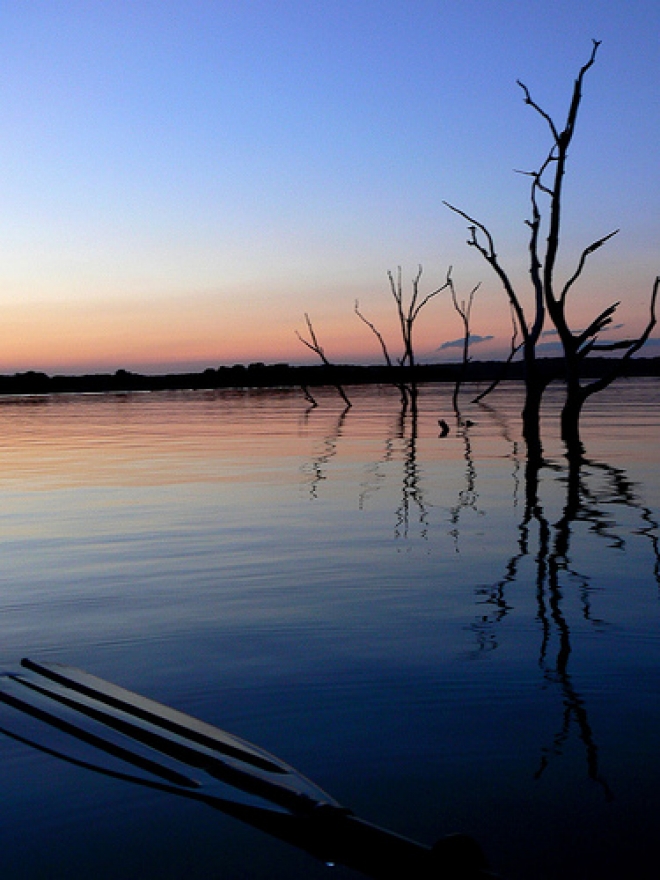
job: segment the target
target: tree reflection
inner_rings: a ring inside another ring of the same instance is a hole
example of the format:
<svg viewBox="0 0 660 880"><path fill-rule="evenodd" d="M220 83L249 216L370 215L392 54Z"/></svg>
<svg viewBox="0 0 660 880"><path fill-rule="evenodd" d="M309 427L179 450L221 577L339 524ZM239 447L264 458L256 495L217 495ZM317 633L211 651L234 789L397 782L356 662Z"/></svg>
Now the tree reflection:
<svg viewBox="0 0 660 880"><path fill-rule="evenodd" d="M363 482L359 497L359 509L363 509L368 498L380 488L385 477L383 467L394 461L399 452L402 458L402 465L400 500L395 509L395 519L394 536L396 540L407 540L410 536L412 522L419 524L419 536L424 540L428 540L429 532L429 505L425 499L422 483L418 449L419 431L419 413L417 405L408 406L407 402L403 401L391 428L386 436L383 456L369 467L369 479Z"/></svg>
<svg viewBox="0 0 660 880"><path fill-rule="evenodd" d="M465 461L465 488L459 491L457 501L450 509L450 518L451 528L449 533L453 539L455 552L459 553L460 522L461 514L465 509L469 509L478 514L483 515L483 511L477 505L479 494L477 490L477 469L475 463L470 433L472 422L462 419L459 414L457 418L457 433L463 443L463 457Z"/></svg>
<svg viewBox="0 0 660 880"><path fill-rule="evenodd" d="M584 516L592 523L597 534L606 535L601 529L606 517L598 505L596 497L589 489L580 465L570 462L567 481L567 500L561 517L554 527L554 534L539 553L537 587L538 617L542 625L543 635L539 657L539 665L548 684L554 685L561 691L564 708L561 727L555 735L551 747L543 747L539 769L535 776L539 779L553 757L561 755L573 724L577 725L580 739L584 746L589 778L601 785L608 801L612 796L611 790L600 771L598 752L585 701L578 692L569 671L569 662L572 649L570 628L562 607L561 573L565 573L580 583L584 618L593 622L589 603L589 576L572 569L570 563L570 545L573 523ZM556 655L551 655L549 649L553 628L558 640ZM541 506L537 503L537 518L543 517ZM547 526L547 535L551 536L551 530Z"/></svg>
<svg viewBox="0 0 660 880"><path fill-rule="evenodd" d="M631 531L629 522L624 526L623 510L640 523L631 533L648 538L653 554L653 575L660 594L660 551L659 524L651 509L642 504L636 486L623 468L585 457L570 457L564 462L525 457L504 416L487 404L479 403L481 416L493 421L510 450L513 510L519 513L516 543L499 579L475 589L479 611L471 626L479 652L496 650L501 644L503 621L515 612L514 588L531 581L534 585L533 612L540 631L537 661L544 686L556 692L562 704L561 720L547 742L541 745L536 779L541 777L553 761L562 755L573 731L583 746L588 777L600 787L608 800L613 795L600 767L596 736L589 717L587 701L577 685L571 662L573 655L572 638L577 625L570 617L576 598L580 622L598 632L610 625L594 608L595 578L579 559L583 552L585 532L606 549L625 552ZM431 514L436 505L429 499L420 452L420 416L417 407L401 406L386 433L383 454L368 467L368 476L359 489L359 506L361 510L369 497L384 487L390 463L400 463L395 514L394 535L395 541L430 540ZM467 511L481 516L478 457L472 432L474 423L457 413L453 437L461 440L464 465L461 483L453 503L447 509L455 553L460 551L461 532L468 528L461 519ZM320 481L325 479L326 464L335 455L347 412L343 412L323 441L323 447L308 468L312 475L310 494L315 498Z"/></svg>
<svg viewBox="0 0 660 880"><path fill-rule="evenodd" d="M599 461L571 459L565 467L548 462L527 462L525 474L525 503L518 529L519 534L517 550L507 561L503 577L495 583L478 591L480 602L489 609L472 624L480 649L492 650L498 647L497 625L514 609L507 599L508 588L519 579L521 562L530 556L534 560L537 618L542 630L538 661L545 682L560 692L563 705L562 722L550 745L542 747L540 764L535 776L539 779L553 759L561 755L571 730L575 726L584 748L589 778L601 786L607 799L611 799L612 793L600 770L598 751L585 700L577 689L569 668L572 651L571 628L564 606L565 593L570 586L577 585L583 619L598 629L607 624L593 614L591 599L593 588L590 574L577 569L572 560L572 542L577 523L585 523L592 534L612 548L624 550L627 543L610 508L623 506L636 512L645 524L638 532L650 538L654 553L654 575L659 586L660 561L657 534L658 524L649 508L640 503L634 486L623 469ZM540 475L542 470L552 472L565 487L565 500L559 519L553 524L546 515L540 497ZM533 525L537 531L537 541L533 542Z"/></svg>
<svg viewBox="0 0 660 880"><path fill-rule="evenodd" d="M408 410L402 406L399 422L398 437L402 443L403 451L403 466L401 499L396 511L395 538L400 539L408 539L412 511L416 511L420 532L420 538L428 540L428 509L424 499L420 477L420 470L418 456L419 416L416 404Z"/></svg>
<svg viewBox="0 0 660 880"><path fill-rule="evenodd" d="M318 498L318 485L326 479L326 467L331 459L336 455L338 442L341 436L345 420L350 408L346 406L340 413L329 432L324 436L322 447L316 456L305 466L304 470L309 476L309 492L311 498ZM314 407L309 407L303 415L306 422Z"/></svg>
<svg viewBox="0 0 660 880"><path fill-rule="evenodd" d="M419 429L419 412L417 406L409 406L406 400L401 405L385 438L383 455L368 467L368 477L361 485L358 499L359 509L363 509L369 497L379 490L385 478L384 468L399 458L403 461L400 484L400 499L395 509L394 536L396 540L408 540L411 536L411 530L415 522L419 527L419 536L424 540L428 540L429 524L429 506L425 499L422 485L418 451ZM325 434L319 451L302 469L310 477L308 482L310 498L317 499L320 482L325 481L328 462L337 454L338 444L342 434L348 407L340 413L329 432ZM309 408L304 415L308 419L313 408Z"/></svg>

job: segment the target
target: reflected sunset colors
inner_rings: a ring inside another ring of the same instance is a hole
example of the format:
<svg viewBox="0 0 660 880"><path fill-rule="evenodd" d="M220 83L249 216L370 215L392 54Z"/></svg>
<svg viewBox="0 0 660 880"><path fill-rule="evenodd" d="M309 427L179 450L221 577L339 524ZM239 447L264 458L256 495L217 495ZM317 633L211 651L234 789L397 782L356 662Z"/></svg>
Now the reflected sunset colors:
<svg viewBox="0 0 660 880"><path fill-rule="evenodd" d="M475 836L500 874L511 879L643 876L660 830L654 802L660 781L656 744L660 729L660 480L658 380L623 381L598 396L583 418L587 460L569 468L557 434L561 387L548 390L543 417L546 460L536 469L527 464L519 431L522 386L507 383L478 406L464 389L461 423L453 419L450 386L421 386L418 414L402 413L395 388L351 387L348 411L333 388L314 390L319 406L311 408L300 390L189 392L3 399L0 405L0 512L2 662L9 669L24 655L70 663L201 717L284 758L365 818L426 843L457 829ZM303 854L214 811L88 774L1 736L7 819L1 832L3 876L144 876L303 877L324 877L326 869ZM16 721L1 709L0 728ZM89 838L90 810L99 833ZM451 431L443 437L438 420L446 419Z"/></svg>

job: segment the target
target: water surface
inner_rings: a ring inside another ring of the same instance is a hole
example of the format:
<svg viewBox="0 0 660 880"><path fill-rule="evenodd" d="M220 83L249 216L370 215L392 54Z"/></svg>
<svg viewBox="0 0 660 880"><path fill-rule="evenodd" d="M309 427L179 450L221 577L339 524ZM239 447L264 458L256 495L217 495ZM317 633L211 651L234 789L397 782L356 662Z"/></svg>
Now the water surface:
<svg viewBox="0 0 660 880"><path fill-rule="evenodd" d="M469 425L457 426L451 415L449 387L424 387L417 419L402 416L394 389L350 388L354 406L346 412L330 388L311 411L297 390L164 393L4 399L0 401L0 650L3 668L16 669L23 655L73 664L203 718L281 756L363 817L427 843L456 829L475 835L504 878L655 877L660 819L660 537L660 392L656 379L624 382L597 397L583 419L588 462L570 475L556 433L561 390L550 388L544 413L547 461L536 475L527 471L519 432L520 386L513 383L490 397L488 407L464 405ZM307 855L205 807L77 769L3 736L0 741L3 781L0 872L8 878L98 877L350 878L358 875L318 864ZM439 437L440 416L452 424L449 437Z"/></svg>

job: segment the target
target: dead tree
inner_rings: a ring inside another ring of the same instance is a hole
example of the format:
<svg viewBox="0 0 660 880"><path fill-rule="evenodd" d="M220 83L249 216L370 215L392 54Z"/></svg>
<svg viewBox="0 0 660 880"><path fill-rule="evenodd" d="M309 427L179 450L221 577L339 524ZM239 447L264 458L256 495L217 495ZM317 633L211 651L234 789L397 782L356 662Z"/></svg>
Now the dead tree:
<svg viewBox="0 0 660 880"><path fill-rule="evenodd" d="M512 320L512 334L509 354L506 360L502 364L500 369L495 377L484 390L477 395L472 401L474 403L481 403L485 397L493 391L506 376L509 367L515 356L521 348L521 343L518 343L518 327L513 309L511 310Z"/></svg>
<svg viewBox="0 0 660 880"><path fill-rule="evenodd" d="M574 84L573 93L564 127L561 131L549 114L532 99L529 89L519 81L525 96L525 102L540 115L550 129L551 147L546 159L538 171L532 172L533 192L545 196L549 203L547 243L542 269L541 282L546 308L562 344L566 387L566 398L561 417L561 432L569 457L580 456L583 451L580 439L579 422L583 405L589 397L605 388L624 372L627 361L645 344L656 324L655 308L660 278L656 278L651 294L649 319L642 333L634 338L605 343L599 341L600 334L610 324L620 303L616 302L599 313L584 330L572 330L568 323L566 312L569 296L582 273L589 257L616 234L618 230L608 233L584 248L573 273L563 285L556 284L555 272L560 243L563 185L569 146L572 141L582 97L582 88L584 77L594 63L600 42L594 40L590 57L580 70ZM613 361L609 370L598 380L583 385L582 366L588 354L598 351L623 351L622 357ZM552 179L545 183L546 175Z"/></svg>
<svg viewBox="0 0 660 880"><path fill-rule="evenodd" d="M470 325L471 313L474 297L481 284L478 284L472 289L467 300L463 300L459 303L451 273L451 266L447 276L447 283L450 290L453 307L461 319L463 326L462 358L458 376L454 388L452 399L453 408L457 419L460 419L458 400L461 386L466 376L469 361Z"/></svg>
<svg viewBox="0 0 660 880"><path fill-rule="evenodd" d="M543 326L546 310L559 336L563 350L564 373L567 393L561 419L562 436L569 456L581 455L579 420L583 405L590 396L606 387L625 371L625 364L646 342L656 323L655 310L658 287L657 278L651 295L650 316L644 331L636 338L610 343L599 343L599 335L610 323L619 303L610 306L595 317L585 330L574 331L569 327L566 315L567 299L591 255L617 233L616 229L584 248L571 277L561 287L556 280L556 266L559 249L562 212L562 189L569 147L572 141L581 100L584 76L594 63L600 42L593 41L592 53L577 75L564 129L560 130L549 115L532 98L528 88L518 80L526 101L546 122L551 132L551 148L538 169L527 173L531 180L531 218L526 222L530 229L529 246L529 269L534 295L533 320L528 323L519 297L498 258L492 237L487 228L464 212L447 203L448 207L471 223L468 244L476 248L491 266L501 281L516 317L523 339L522 343L526 373L526 398L523 413L523 431L531 457L541 456L541 445L539 421L541 399L546 386L552 377L541 373L536 356L536 348ZM623 357L616 361L604 377L587 385L582 384L582 363L591 351L623 351ZM540 246L542 218L540 202L547 199L547 231L545 247Z"/></svg>
<svg viewBox="0 0 660 880"><path fill-rule="evenodd" d="M304 316L307 324L310 340L305 339L297 330L296 334L301 342L311 350L317 354L325 367L329 368L330 372L334 370L334 365L330 362L326 356L323 348L318 341L309 315L306 312ZM348 409L352 405L341 384L333 383ZM312 405L317 406L316 402L309 392L307 388L303 385L303 392Z"/></svg>
<svg viewBox="0 0 660 880"><path fill-rule="evenodd" d="M467 241L468 245L477 249L496 274L505 291L521 335L525 370L525 399L522 412L523 434L527 447L529 460L540 460L542 453L540 430L540 409L543 394L550 378L540 369L536 355L536 347L542 331L545 317L545 308L538 250L538 239L541 218L537 203L537 190L540 181L535 180L531 189L532 218L528 223L530 230L529 250L530 254L530 273L534 295L533 318L529 323L521 300L508 275L499 260L492 235L485 225L448 202L444 202L450 209L468 221L470 236Z"/></svg>
<svg viewBox="0 0 660 880"><path fill-rule="evenodd" d="M386 364L395 377L394 382L400 393L401 397L401 403L404 410L407 408L409 397L407 384L400 374L400 365L393 362L383 336L374 324L366 318L359 308L359 301L356 299L354 310L359 319L368 327L376 337L381 347Z"/></svg>
<svg viewBox="0 0 660 880"><path fill-rule="evenodd" d="M420 296L420 283L423 270L420 264L417 273L412 282L412 291L408 304L405 303L401 266L397 270L396 280L391 271L387 271L391 292L395 302L402 341L402 354L395 364L390 356L385 340L374 324L361 313L358 301L355 305L355 313L371 330L377 338L383 352L386 363L396 374L395 384L399 389L404 407L410 404L414 409L417 398L416 361L413 338L414 325L423 308L434 298L449 287L450 269L447 275L447 279L443 285L424 296Z"/></svg>
<svg viewBox="0 0 660 880"><path fill-rule="evenodd" d="M600 330L612 321L611 316L620 303L614 304L599 315L585 331L575 333L567 331L567 345L562 338L566 375L567 394L561 415L561 434L569 457L581 457L584 451L581 441L579 423L583 406L592 395L604 389L625 373L627 363L632 357L647 341L656 325L656 307L660 276L654 282L650 299L649 319L642 333L638 337L606 343L599 342L597 337ZM595 380L583 384L580 370L583 359L592 351L608 352L623 351L621 358L612 360L611 365L604 375Z"/></svg>

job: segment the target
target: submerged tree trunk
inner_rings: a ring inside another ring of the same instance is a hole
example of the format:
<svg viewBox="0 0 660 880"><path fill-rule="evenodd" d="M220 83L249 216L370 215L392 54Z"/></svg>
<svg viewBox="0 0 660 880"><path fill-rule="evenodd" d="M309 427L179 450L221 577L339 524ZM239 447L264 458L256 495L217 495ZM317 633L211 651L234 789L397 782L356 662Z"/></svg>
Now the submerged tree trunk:
<svg viewBox="0 0 660 880"><path fill-rule="evenodd" d="M585 402L593 395L605 389L624 373L626 365L634 355L644 346L656 325L656 305L660 284L660 275L655 280L651 294L649 319L642 333L636 338L610 343L596 343L593 338L583 349L579 347L581 341L592 333L590 328L576 339L567 332L564 342L566 381L566 397L561 416L561 436L566 448L569 460L581 461L585 452L580 436L580 417ZM599 378L587 384L582 384L580 374L583 359L590 350L613 351L619 349L625 350L621 359L612 359L610 369ZM591 327L595 327L610 320L615 307L611 307L595 320Z"/></svg>
<svg viewBox="0 0 660 880"><path fill-rule="evenodd" d="M540 424L540 408L545 386L536 376L532 381L527 380L525 401L522 412L522 430L527 449L528 459L532 461L540 461L542 457L542 448Z"/></svg>
<svg viewBox="0 0 660 880"><path fill-rule="evenodd" d="M449 286L453 305L455 310L461 319L463 331L462 358L452 397L452 405L456 418L460 422L461 418L458 400L461 387L467 375L467 370L470 359L469 355L470 337L470 325L471 313L474 297L481 284L478 284L472 289L467 300L463 300L459 303L451 274L451 267L446 277Z"/></svg>
<svg viewBox="0 0 660 880"><path fill-rule="evenodd" d="M566 385L566 395L560 418L561 438L565 446L567 456L570 462L578 462L583 458L584 448L580 436L580 419L583 406L590 393L589 386L582 386L580 379L580 357L570 337L564 343L564 361Z"/></svg>
<svg viewBox="0 0 660 880"><path fill-rule="evenodd" d="M529 339L525 344L524 351L525 373L525 400L522 411L522 432L527 448L527 458L532 462L538 463L542 462L541 419L541 406L544 393L551 379L540 367L536 356L535 341Z"/></svg>
<svg viewBox="0 0 660 880"><path fill-rule="evenodd" d="M561 438L565 445L568 459L572 461L581 459L584 454L584 448L580 436L580 416L586 398L580 387L572 389L569 388L561 414Z"/></svg>

